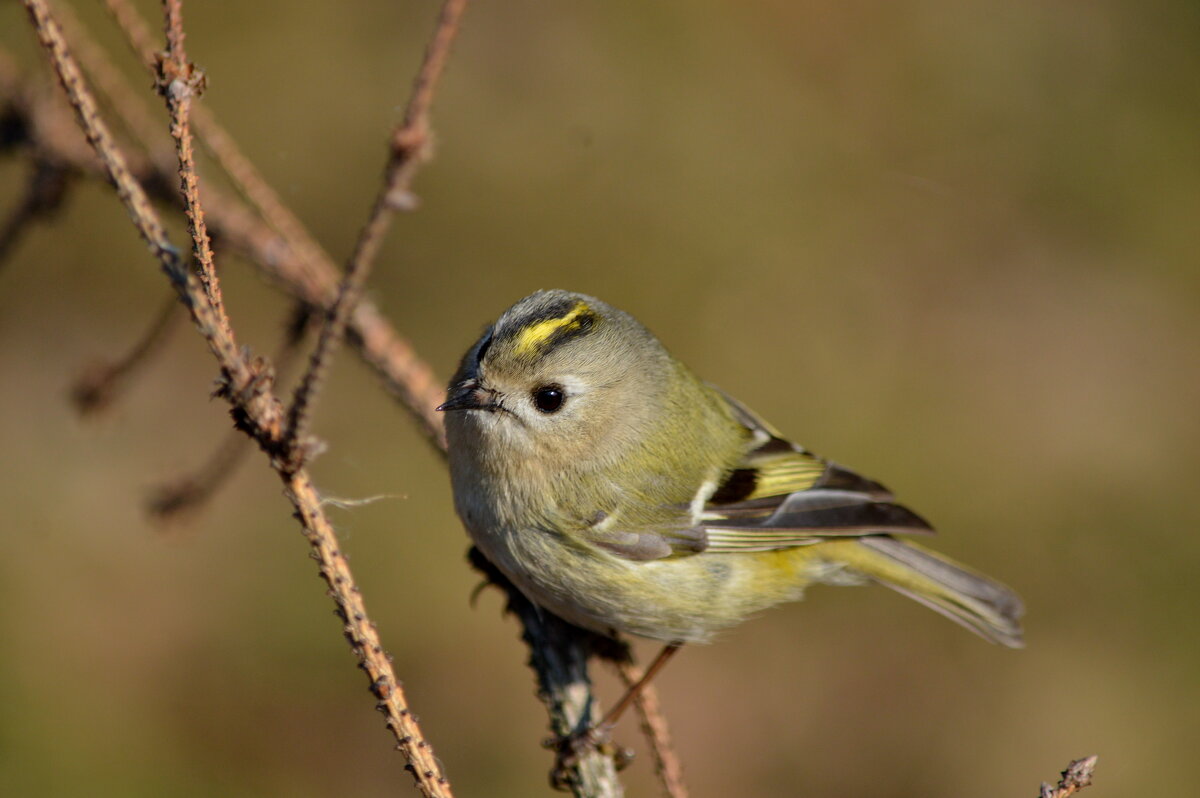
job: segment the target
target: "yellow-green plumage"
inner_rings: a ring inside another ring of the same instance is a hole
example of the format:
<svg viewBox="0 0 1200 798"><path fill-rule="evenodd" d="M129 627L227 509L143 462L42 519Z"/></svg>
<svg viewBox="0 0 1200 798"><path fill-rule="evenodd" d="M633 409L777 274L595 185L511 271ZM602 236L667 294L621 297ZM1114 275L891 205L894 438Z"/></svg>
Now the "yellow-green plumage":
<svg viewBox="0 0 1200 798"><path fill-rule="evenodd" d="M670 642L698 642L772 605L798 598L813 583L850 584L876 580L910 596L997 643L1020 646L1020 601L1009 589L926 550L897 540L894 533L931 533L928 523L895 502L884 487L793 445L734 400L698 379L633 318L589 296L547 290L526 298L505 313L464 357L445 405L455 505L478 548L534 602L575 623L606 634L624 632Z"/></svg>

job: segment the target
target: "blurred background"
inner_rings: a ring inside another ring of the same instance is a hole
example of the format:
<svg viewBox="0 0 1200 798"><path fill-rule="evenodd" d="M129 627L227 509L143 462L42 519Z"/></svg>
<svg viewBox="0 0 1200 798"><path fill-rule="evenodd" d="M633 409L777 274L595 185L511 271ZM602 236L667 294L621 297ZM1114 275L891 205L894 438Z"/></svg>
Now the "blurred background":
<svg viewBox="0 0 1200 798"><path fill-rule="evenodd" d="M443 376L487 322L530 290L555 286L592 293L640 317L678 355L808 447L882 481L942 530L937 547L1013 585L1027 600L1028 649L1003 651L883 588L821 589L679 656L658 682L694 795L946 798L1032 795L1074 757L1101 755L1093 796L1189 794L1200 725L1200 501L1200 273L1200 6L1190 0L1035 2L584 2L559 5L516 0L470 7L435 109L438 155L416 180L422 208L398 220L372 278L371 297ZM163 530L144 511L150 489L203 463L231 427L224 403L208 399L217 370L194 330L180 324L164 352L105 416L81 421L66 394L87 364L125 352L151 322L168 288L109 189L92 182L72 193L56 221L36 227L0 267L0 504L6 516L0 574L0 793L7 795L394 795L411 789L273 474L255 452L205 511ZM545 720L516 630L494 590L468 602L474 585L442 464L359 360L340 357L315 422L329 449L313 467L324 494L371 503L331 511L394 664L459 796L549 796ZM378 184L387 132L398 117L438 8L431 2L187 4L188 55L208 72L207 103L335 258L347 254ZM260 353L274 351L289 305L244 262L222 260L226 301L241 339ZM0 45L32 75L45 70L21 7L0 4ZM143 88L149 86L97 5L76 1L77 13ZM631 796L656 792L644 743L631 722L617 736L641 753L625 778ZM0 162L0 213L17 204L29 166L12 156ZM602 674L598 689L611 702L616 682Z"/></svg>

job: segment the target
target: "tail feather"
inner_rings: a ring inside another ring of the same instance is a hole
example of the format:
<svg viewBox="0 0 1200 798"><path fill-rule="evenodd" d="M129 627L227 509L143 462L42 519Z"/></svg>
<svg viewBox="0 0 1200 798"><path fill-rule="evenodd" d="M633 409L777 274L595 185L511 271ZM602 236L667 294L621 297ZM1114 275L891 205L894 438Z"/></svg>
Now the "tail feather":
<svg viewBox="0 0 1200 798"><path fill-rule="evenodd" d="M866 536L858 539L858 545L868 550L866 557L855 557L850 566L867 576L927 606L989 640L1013 648L1023 647L1024 643L1019 620L1023 613L1023 606L1019 597L1009 588L927 549L886 536Z"/></svg>

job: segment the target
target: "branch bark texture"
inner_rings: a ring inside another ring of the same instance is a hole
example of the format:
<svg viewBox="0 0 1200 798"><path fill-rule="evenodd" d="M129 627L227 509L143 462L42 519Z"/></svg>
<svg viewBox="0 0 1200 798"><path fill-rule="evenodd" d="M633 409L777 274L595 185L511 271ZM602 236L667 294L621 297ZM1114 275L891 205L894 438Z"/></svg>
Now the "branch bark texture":
<svg viewBox="0 0 1200 798"><path fill-rule="evenodd" d="M180 157L180 176L189 209L189 218L202 279L189 271L170 242L159 218L115 142L45 0L23 0L34 27L86 135L141 234L167 274L219 364L222 376L220 394L231 403L236 424L265 450L285 486L285 494L291 500L343 620L346 635L371 680L372 689L421 792L431 798L450 798L452 791L407 705L402 689L393 672L332 529L321 508L320 498L305 469L289 467L299 458L283 447L286 414L272 391L273 378L268 364L239 350L220 299L219 283L212 265L200 208L187 119L187 109L196 87L195 72L183 57L181 8L177 0L167 0L168 48L162 71Z"/></svg>

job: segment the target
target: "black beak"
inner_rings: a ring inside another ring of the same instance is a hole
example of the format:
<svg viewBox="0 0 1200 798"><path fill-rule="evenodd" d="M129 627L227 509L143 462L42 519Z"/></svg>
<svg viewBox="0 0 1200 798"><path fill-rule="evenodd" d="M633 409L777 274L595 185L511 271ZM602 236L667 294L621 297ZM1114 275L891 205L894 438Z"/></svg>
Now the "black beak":
<svg viewBox="0 0 1200 798"><path fill-rule="evenodd" d="M437 407L436 411L481 410L493 411L500 408L499 403L495 401L495 394L490 390L480 387L477 381L473 379L469 379L451 388L446 402Z"/></svg>

